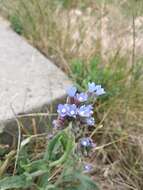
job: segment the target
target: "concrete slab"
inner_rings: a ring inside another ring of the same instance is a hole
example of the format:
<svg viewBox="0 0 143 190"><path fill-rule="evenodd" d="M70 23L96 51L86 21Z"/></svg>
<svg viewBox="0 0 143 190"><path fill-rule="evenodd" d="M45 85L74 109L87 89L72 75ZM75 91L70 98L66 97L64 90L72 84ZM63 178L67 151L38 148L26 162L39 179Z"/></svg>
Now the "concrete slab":
<svg viewBox="0 0 143 190"><path fill-rule="evenodd" d="M65 90L71 83L65 74L60 70L50 61L46 58L34 48L26 42L26 40L16 34L9 26L7 22L0 19L0 121L6 121L10 119L14 118L15 114L25 113L34 110L41 107L46 104L50 104L51 102L64 96L65 94Z"/></svg>

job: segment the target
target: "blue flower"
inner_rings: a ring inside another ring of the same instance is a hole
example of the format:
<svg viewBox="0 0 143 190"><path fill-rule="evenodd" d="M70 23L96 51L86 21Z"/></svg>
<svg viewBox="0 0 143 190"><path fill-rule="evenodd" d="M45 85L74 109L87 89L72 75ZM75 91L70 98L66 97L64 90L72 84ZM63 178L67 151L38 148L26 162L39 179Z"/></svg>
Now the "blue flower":
<svg viewBox="0 0 143 190"><path fill-rule="evenodd" d="M69 105L71 104L67 105L68 112L68 116L72 117L76 117L77 113L77 106L75 104Z"/></svg>
<svg viewBox="0 0 143 190"><path fill-rule="evenodd" d="M85 93L77 93L76 96L78 101L80 102L84 102L88 100L88 95Z"/></svg>
<svg viewBox="0 0 143 190"><path fill-rule="evenodd" d="M57 111L58 113L61 117L65 117L67 115L68 111L68 109L67 104L62 105L64 104L59 104L58 107Z"/></svg>
<svg viewBox="0 0 143 190"><path fill-rule="evenodd" d="M90 117L93 113L93 106L89 105L86 106L85 105L81 106L78 110L78 112L79 116L84 117Z"/></svg>
<svg viewBox="0 0 143 190"><path fill-rule="evenodd" d="M74 104L59 104L58 107L57 111L61 117L69 116L70 117L76 117L77 113L77 106Z"/></svg>
<svg viewBox="0 0 143 190"><path fill-rule="evenodd" d="M67 92L68 96L73 97L74 97L77 91L77 88L73 86L71 87L67 90Z"/></svg>
<svg viewBox="0 0 143 190"><path fill-rule="evenodd" d="M80 139L80 145L84 147L92 147L93 142L91 138L87 137L83 137L85 138Z"/></svg>
<svg viewBox="0 0 143 190"><path fill-rule="evenodd" d="M91 172L93 168L94 167L90 164L86 163L84 166L84 171L87 172Z"/></svg>
<svg viewBox="0 0 143 190"><path fill-rule="evenodd" d="M98 96L102 95L106 93L104 89L104 88L101 87L101 85L97 85L96 88L95 94Z"/></svg>
<svg viewBox="0 0 143 190"><path fill-rule="evenodd" d="M88 86L88 92L92 93L95 92L96 88L96 86L94 82L90 83L89 81Z"/></svg>
<svg viewBox="0 0 143 190"><path fill-rule="evenodd" d="M95 124L95 121L94 117L90 117L86 119L86 121L87 125L92 126L96 125Z"/></svg>

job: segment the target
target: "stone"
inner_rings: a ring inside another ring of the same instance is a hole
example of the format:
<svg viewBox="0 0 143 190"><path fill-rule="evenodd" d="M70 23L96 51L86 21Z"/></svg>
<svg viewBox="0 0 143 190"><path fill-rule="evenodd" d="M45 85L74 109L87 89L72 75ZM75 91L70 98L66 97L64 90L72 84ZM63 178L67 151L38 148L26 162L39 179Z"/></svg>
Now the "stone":
<svg viewBox="0 0 143 190"><path fill-rule="evenodd" d="M7 122L8 120L12 120L21 113L25 113L32 112L44 106L52 103L52 102L65 96L66 92L65 90L71 85L70 81L64 73L58 68L49 60L36 49L29 44L25 39L14 32L10 27L8 22L0 18L0 123ZM0 131L4 127L1 124Z"/></svg>

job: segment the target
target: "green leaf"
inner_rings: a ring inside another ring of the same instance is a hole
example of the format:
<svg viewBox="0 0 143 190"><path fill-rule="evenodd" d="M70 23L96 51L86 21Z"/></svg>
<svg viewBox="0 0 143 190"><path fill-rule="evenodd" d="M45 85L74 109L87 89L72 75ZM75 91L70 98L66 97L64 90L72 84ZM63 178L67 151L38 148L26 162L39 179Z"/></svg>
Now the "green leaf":
<svg viewBox="0 0 143 190"><path fill-rule="evenodd" d="M61 133L59 133L52 139L48 145L47 149L45 153L44 158L46 160L51 160L52 158L52 156L54 148L58 142L61 137L62 137L63 133L62 131Z"/></svg>
<svg viewBox="0 0 143 190"><path fill-rule="evenodd" d="M45 152L44 161L46 162L50 162L49 165L49 167L52 167L57 166L64 163L66 160L67 162L68 157L73 149L73 143L74 141L73 137L67 132L63 131L59 133L49 142L46 153ZM40 177L39 182L40 187L45 189L48 188L49 183L47 179L48 173L47 171L47 173ZM57 159L54 158L56 158L55 153L56 155L58 150L59 152L61 147L62 150L61 151L60 157L57 157ZM49 187L49 189L52 189L54 187Z"/></svg>
<svg viewBox="0 0 143 190"><path fill-rule="evenodd" d="M63 190L61 189L68 190L99 190L98 186L96 184L90 177L83 174L75 168L76 169L72 168L72 169L67 168L68 172L65 172L61 179L57 184L57 186L58 190Z"/></svg>
<svg viewBox="0 0 143 190"><path fill-rule="evenodd" d="M22 34L23 30L23 27L21 22L18 16L19 15L14 14L16 15L12 15L10 18L11 25L14 30L19 34Z"/></svg>
<svg viewBox="0 0 143 190"><path fill-rule="evenodd" d="M22 165L22 168L26 169L24 170L28 172L30 172L28 173L34 172L38 170L41 170L46 171L48 168L48 163L44 161L46 160L42 159L40 160L36 160L28 164L24 165Z"/></svg>
<svg viewBox="0 0 143 190"><path fill-rule="evenodd" d="M99 190L99 189L95 182L89 177L85 175L77 173L76 175L78 179L79 179L81 183L79 187L78 186L77 190Z"/></svg>
<svg viewBox="0 0 143 190"><path fill-rule="evenodd" d="M78 172L74 171L76 172L72 171L74 172L70 174L65 176L65 178L63 180L62 184L59 185L60 188L60 186L64 187L64 190L99 190L99 189L95 182L89 177L83 174L80 173L82 172Z"/></svg>
<svg viewBox="0 0 143 190"><path fill-rule="evenodd" d="M59 133L58 133L50 142L48 145L47 150L44 157L44 160L50 161L51 162L50 165L52 167L56 165L63 164L68 158L68 157L73 150L74 144L74 139L72 135L67 133L69 132L67 131L63 131ZM60 143L62 147L61 150L61 156L56 160L51 159L53 158L55 154L55 149L57 145L59 145Z"/></svg>
<svg viewBox="0 0 143 190"><path fill-rule="evenodd" d="M23 175L19 175L21 176L14 176L5 178L1 180L0 181L0 188L1 190L5 190L15 188L24 188L22 187L26 188L31 186L32 185L32 181L27 178L27 176Z"/></svg>

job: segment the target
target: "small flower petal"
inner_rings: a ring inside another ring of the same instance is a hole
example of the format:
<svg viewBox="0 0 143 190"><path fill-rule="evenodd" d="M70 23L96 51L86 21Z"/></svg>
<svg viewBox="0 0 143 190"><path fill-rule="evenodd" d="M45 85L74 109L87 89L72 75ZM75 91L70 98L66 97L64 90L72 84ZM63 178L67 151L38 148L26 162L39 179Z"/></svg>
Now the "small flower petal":
<svg viewBox="0 0 143 190"><path fill-rule="evenodd" d="M90 83L89 81L88 86L88 92L92 93L95 92L96 88L96 84L94 82Z"/></svg>
<svg viewBox="0 0 143 190"><path fill-rule="evenodd" d="M73 86L71 87L67 90L67 92L68 96L73 97L74 97L77 91L77 88Z"/></svg>
<svg viewBox="0 0 143 190"><path fill-rule="evenodd" d="M74 104L70 105L68 105L68 116L72 117L76 117L77 113L77 106Z"/></svg>
<svg viewBox="0 0 143 190"><path fill-rule="evenodd" d="M80 145L84 147L92 147L93 142L91 138L87 137L80 139Z"/></svg>
<svg viewBox="0 0 143 190"><path fill-rule="evenodd" d="M95 124L95 121L94 117L90 117L86 119L86 121L87 125L92 126L96 125Z"/></svg>
<svg viewBox="0 0 143 190"><path fill-rule="evenodd" d="M65 117L67 114L68 109L67 108L66 104L59 104L58 107L57 111L58 113L61 117Z"/></svg>
<svg viewBox="0 0 143 190"><path fill-rule="evenodd" d="M85 93L78 93L77 92L76 97L79 102L84 102L88 100L88 95Z"/></svg>
<svg viewBox="0 0 143 190"><path fill-rule="evenodd" d="M93 107L91 105L87 105L87 106L84 105L82 106L78 109L78 112L79 116L84 117L90 117L93 113Z"/></svg>
<svg viewBox="0 0 143 190"><path fill-rule="evenodd" d="M84 165L84 171L87 172L87 173L92 171L93 167L91 164L87 163Z"/></svg>
<svg viewBox="0 0 143 190"><path fill-rule="evenodd" d="M106 93L104 89L105 88L98 88L95 93L98 97L99 96L102 95Z"/></svg>

